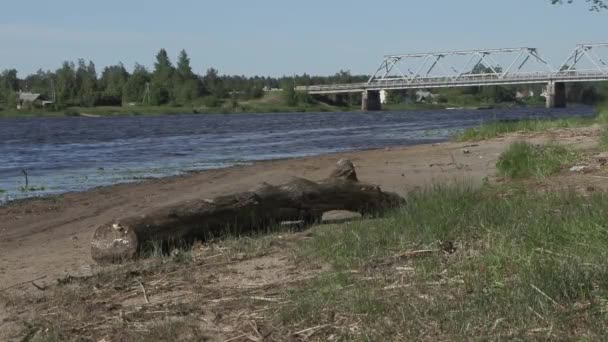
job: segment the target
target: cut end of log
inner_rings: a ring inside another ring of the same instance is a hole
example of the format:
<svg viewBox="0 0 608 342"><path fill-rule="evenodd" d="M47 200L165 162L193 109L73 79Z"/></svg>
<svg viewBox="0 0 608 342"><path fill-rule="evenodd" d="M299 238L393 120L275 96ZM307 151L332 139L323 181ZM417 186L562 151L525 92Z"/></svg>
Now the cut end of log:
<svg viewBox="0 0 608 342"><path fill-rule="evenodd" d="M136 233L126 225L115 222L100 227L96 230L91 243L91 255L94 260L99 263L115 263L134 259L138 251L138 239Z"/></svg>
<svg viewBox="0 0 608 342"><path fill-rule="evenodd" d="M358 178L353 164L350 160L346 159L340 159L337 163L336 167L331 173L329 178L338 179L342 179L357 182Z"/></svg>

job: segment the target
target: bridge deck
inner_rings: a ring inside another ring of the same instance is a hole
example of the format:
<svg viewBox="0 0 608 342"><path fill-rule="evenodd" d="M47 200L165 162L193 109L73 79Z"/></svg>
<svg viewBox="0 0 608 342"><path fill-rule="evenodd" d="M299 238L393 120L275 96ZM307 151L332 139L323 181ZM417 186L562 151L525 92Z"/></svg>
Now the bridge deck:
<svg viewBox="0 0 608 342"><path fill-rule="evenodd" d="M457 78L445 77L438 77L407 79L395 77L376 80L368 83L337 84L329 85L301 86L296 87L296 90L313 94L328 94L361 92L367 90L386 90L409 89L442 88L476 86L508 85L527 84L539 84L553 82L585 82L608 81L608 71L604 72L596 71L566 71L568 72L548 73L536 73L525 75L522 74L498 76L494 74L476 75L465 75Z"/></svg>

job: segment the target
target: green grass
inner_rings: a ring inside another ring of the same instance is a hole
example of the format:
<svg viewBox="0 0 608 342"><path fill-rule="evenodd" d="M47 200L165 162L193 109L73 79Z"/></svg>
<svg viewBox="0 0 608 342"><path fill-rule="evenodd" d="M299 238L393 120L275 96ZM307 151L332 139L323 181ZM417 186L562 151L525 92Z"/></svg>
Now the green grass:
<svg viewBox="0 0 608 342"><path fill-rule="evenodd" d="M303 262L318 261L332 265L332 271L288 293L289 305L284 306L275 318L279 324L295 329L330 323L332 327L323 332L326 336L334 334L345 340L479 340L522 339L604 340L608 335L608 266L605 261L608 251L608 194L600 194L584 197L571 193L538 193L515 190L505 191L487 188L478 191L463 185L418 192L409 196L409 204L385 219L356 222L345 225L319 228L311 240L302 245L299 256ZM391 256L404 251L437 248L438 241L453 241L457 248L456 253L449 255L439 252L413 259L396 259Z"/></svg>
<svg viewBox="0 0 608 342"><path fill-rule="evenodd" d="M165 256L128 265L120 269L108 268L88 279L74 279L46 290L44 296L53 294L52 301L36 295L29 303L17 298L10 307L32 307L39 312L52 312L31 321L29 331L36 341L58 341L78 339L99 340L103 337L129 341L205 340L205 319L211 319L221 327L233 327L247 319L241 333L247 333L252 325L263 335L270 333L273 340L339 341L568 340L605 340L608 336L608 222L608 194L597 192L584 196L571 192L538 192L516 185L487 186L476 188L461 184L418 191L409 195L407 205L390 213L383 218L355 221L344 224L319 226L296 239L259 235L218 241L204 247L205 254ZM246 258L270 253L280 251L294 271L317 270L296 281L282 284L272 283L253 290L217 289L210 285L220 276L237 277L239 254L246 253ZM154 299L177 284L179 291L193 291L194 295L181 303L170 301L159 306L119 307L123 314L107 305L117 300L140 298L139 281L145 283ZM451 254L440 251L440 242L450 241L457 249ZM417 257L395 257L405 251L432 250ZM281 300L264 302L250 300L252 295ZM95 323L95 329L83 330L90 323ZM241 335L240 330L229 333L230 337ZM304 331L301 336L293 337L296 331ZM226 270L219 265L228 262ZM217 299L226 300L214 306Z"/></svg>
<svg viewBox="0 0 608 342"><path fill-rule="evenodd" d="M603 103L599 105L598 105L596 109L596 118L599 123L604 123L602 124L608 123L608 103Z"/></svg>
<svg viewBox="0 0 608 342"><path fill-rule="evenodd" d="M546 177L559 172L563 167L574 160L576 156L575 153L564 147L557 144L535 145L525 142L515 142L510 145L506 151L501 154L496 166L499 174L506 177L515 179L520 178L537 177L539 178Z"/></svg>
<svg viewBox="0 0 608 342"><path fill-rule="evenodd" d="M562 119L532 120L525 120L509 122L502 122L498 121L494 122L484 123L478 127L466 129L465 131L455 137L456 140L461 142L468 141L475 141L487 139L510 133L519 132L535 132L560 128L572 128L589 126L596 122L596 118L564 118Z"/></svg>

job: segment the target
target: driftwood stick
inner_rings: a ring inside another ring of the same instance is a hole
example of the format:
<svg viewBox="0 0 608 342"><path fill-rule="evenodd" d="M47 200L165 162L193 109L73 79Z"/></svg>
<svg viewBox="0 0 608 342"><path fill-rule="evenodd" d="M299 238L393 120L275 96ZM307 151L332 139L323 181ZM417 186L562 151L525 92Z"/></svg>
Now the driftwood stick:
<svg viewBox="0 0 608 342"><path fill-rule="evenodd" d="M204 239L229 233L238 234L256 231L288 221L302 221L306 224L319 222L324 212L335 210L346 210L366 214L377 214L387 209L402 205L406 200L395 194L381 191L379 187L358 181L353 164L347 160L341 160L329 178L318 183L297 177L285 184L279 185L264 184L250 191L208 199L193 200L157 209L144 215L128 217L108 223L97 228L91 243L92 258L99 263L117 262L134 259L148 244L155 243L164 246L177 243L188 243L198 239Z"/></svg>
<svg viewBox="0 0 608 342"><path fill-rule="evenodd" d="M536 286L534 284L530 284L531 287L545 298L555 305L563 309L564 307L556 301L541 290Z"/></svg>
<svg viewBox="0 0 608 342"><path fill-rule="evenodd" d="M150 304L150 301L148 296L147 293L146 289L143 283L141 282L139 282L140 287L143 293L143 294L146 304Z"/></svg>
<svg viewBox="0 0 608 342"><path fill-rule="evenodd" d="M396 259L409 258L423 256L435 254L441 252L441 250L437 249L433 249L435 250L421 250L409 251L401 253L394 255L395 260Z"/></svg>
<svg viewBox="0 0 608 342"><path fill-rule="evenodd" d="M14 288L31 283L33 284L33 282L39 280L43 279L47 277L46 275L42 276L37 278L12 285L3 289L0 289L0 293L1 292ZM39 286L34 285L37 287Z"/></svg>

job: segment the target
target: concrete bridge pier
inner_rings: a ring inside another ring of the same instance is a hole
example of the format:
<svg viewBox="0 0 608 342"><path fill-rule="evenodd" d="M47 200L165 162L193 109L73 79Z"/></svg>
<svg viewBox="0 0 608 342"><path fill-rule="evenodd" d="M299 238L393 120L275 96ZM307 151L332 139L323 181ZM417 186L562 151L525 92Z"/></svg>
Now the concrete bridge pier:
<svg viewBox="0 0 608 342"><path fill-rule="evenodd" d="M566 87L565 83L561 82L556 82L552 81L547 84L546 108L564 108L567 106Z"/></svg>
<svg viewBox="0 0 608 342"><path fill-rule="evenodd" d="M381 111L381 106L380 91L364 90L362 94L362 102L361 111Z"/></svg>

